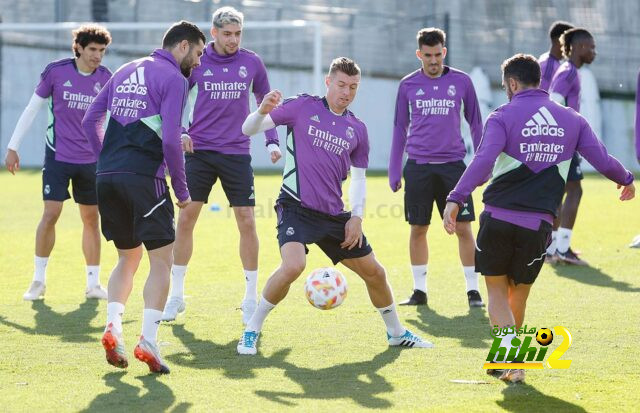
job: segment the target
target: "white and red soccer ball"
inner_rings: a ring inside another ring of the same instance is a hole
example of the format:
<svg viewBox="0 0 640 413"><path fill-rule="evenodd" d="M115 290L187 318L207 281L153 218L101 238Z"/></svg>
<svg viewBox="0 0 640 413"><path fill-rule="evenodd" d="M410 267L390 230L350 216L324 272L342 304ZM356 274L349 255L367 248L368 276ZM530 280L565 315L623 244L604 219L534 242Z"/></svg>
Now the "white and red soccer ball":
<svg viewBox="0 0 640 413"><path fill-rule="evenodd" d="M342 304L347 294L347 284L346 279L342 273L334 268L320 268L313 271L308 277L305 283L305 294L310 304L317 308L325 310L332 309Z"/></svg>

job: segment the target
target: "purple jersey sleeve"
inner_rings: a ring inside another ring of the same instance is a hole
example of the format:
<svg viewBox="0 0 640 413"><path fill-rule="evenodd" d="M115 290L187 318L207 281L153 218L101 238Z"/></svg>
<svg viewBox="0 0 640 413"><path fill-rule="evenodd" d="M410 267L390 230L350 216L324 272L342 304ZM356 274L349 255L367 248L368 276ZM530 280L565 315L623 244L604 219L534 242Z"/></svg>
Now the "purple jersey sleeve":
<svg viewBox="0 0 640 413"><path fill-rule="evenodd" d="M474 157L455 187L448 196L447 201L454 202L460 205L465 201L475 188L483 183L491 172L497 158L504 149L507 141L505 126L498 113L494 112L487 120L482 138L477 151Z"/></svg>
<svg viewBox="0 0 640 413"><path fill-rule="evenodd" d="M635 132L635 140L636 154L638 162L640 163L640 71L638 77L636 95L636 109Z"/></svg>
<svg viewBox="0 0 640 413"><path fill-rule="evenodd" d="M178 201L184 201L190 196L187 188L183 154L181 144L181 137L182 127L181 122L187 96L187 81L180 75L176 74L165 82L163 98L160 104L160 114L162 121L162 137L163 153L171 178L171 182L173 189Z"/></svg>
<svg viewBox="0 0 640 413"><path fill-rule="evenodd" d="M466 92L463 98L464 104L464 115L469 125L474 149L474 152L477 151L482 135L482 118L476 92L470 78L467 78L468 84L466 88Z"/></svg>
<svg viewBox="0 0 640 413"><path fill-rule="evenodd" d="M82 122L82 126L85 135L88 140L95 155L98 157L102 148L102 143L104 136L103 124L105 119L105 114L108 110L109 98L109 92L111 84L111 80L108 80L89 107L84 116Z"/></svg>
<svg viewBox="0 0 640 413"><path fill-rule="evenodd" d="M274 109L269 114L275 125L286 125L292 127L294 126L297 115L298 109L303 102L304 98L301 94L300 96L291 97L284 100L282 104L278 106Z"/></svg>
<svg viewBox="0 0 640 413"><path fill-rule="evenodd" d="M550 94L557 93L564 97L565 101L564 105L570 107L578 112L579 112L579 93L574 90L576 86L576 81L578 80L578 76L577 72L569 70L564 70L556 73L549 88Z"/></svg>
<svg viewBox="0 0 640 413"><path fill-rule="evenodd" d="M409 123L409 105L402 82L398 89L395 112L393 133L388 172L389 184L392 190L396 190L398 184L401 180L402 162L407 139L407 135Z"/></svg>
<svg viewBox="0 0 640 413"><path fill-rule="evenodd" d="M353 167L360 168L367 168L369 161L369 154L370 148L367 129L365 125L362 125L361 131L358 140L358 144L355 149L351 152L350 157L351 163Z"/></svg>
<svg viewBox="0 0 640 413"><path fill-rule="evenodd" d="M260 105L265 95L270 92L270 88L266 68L263 62L260 58L256 58L256 63L257 67L256 74L253 80L253 92L258 106ZM274 144L278 145L279 141L276 129L274 128L265 131L265 145Z"/></svg>
<svg viewBox="0 0 640 413"><path fill-rule="evenodd" d="M615 158L607 153L605 146L599 140L595 135L585 118L580 117L580 132L576 149L597 171L618 184L626 186L632 183L634 179L633 175L630 171L626 170L622 164Z"/></svg>
<svg viewBox="0 0 640 413"><path fill-rule="evenodd" d="M47 98L51 96L53 92L53 86L52 73L49 66L41 73L40 81L36 87L35 93L42 98Z"/></svg>

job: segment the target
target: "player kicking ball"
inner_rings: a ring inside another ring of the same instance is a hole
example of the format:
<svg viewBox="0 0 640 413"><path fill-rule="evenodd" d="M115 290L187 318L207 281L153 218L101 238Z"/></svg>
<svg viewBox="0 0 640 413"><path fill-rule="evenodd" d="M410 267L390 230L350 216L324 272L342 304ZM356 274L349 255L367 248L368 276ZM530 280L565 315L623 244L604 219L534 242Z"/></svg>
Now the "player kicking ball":
<svg viewBox="0 0 640 413"><path fill-rule="evenodd" d="M444 227L449 234L455 233L458 212L465 200L477 186L482 184L493 168L493 178L483 195L484 211L481 215L475 256L476 268L485 278L488 294L488 311L492 326L521 328L523 321L529 292L541 269L550 239L553 219L563 195L569 167L575 152L579 153L602 174L623 188L620 198L623 202L634 197L633 175L609 154L591 129L587 121L575 111L550 100L548 93L538 88L541 76L540 67L533 56L517 54L502 63L503 84L510 102L500 107L491 114L486 123L481 143L474 158L447 199L444 217ZM510 369L502 372L500 379L511 382L524 382L524 369ZM514 333L505 336L501 342L509 354ZM547 127L540 128L538 122L546 121Z"/></svg>
<svg viewBox="0 0 640 413"><path fill-rule="evenodd" d="M362 231L362 224L366 190L365 171L368 165L369 144L366 126L347 108L355 98L360 81L360 68L353 60L342 57L334 60L325 79L327 90L326 97L302 95L285 100L280 106L281 94L276 90L267 94L257 110L248 116L241 129L249 136L282 124L288 126L285 167L280 195L276 203L278 239L282 261L280 265L267 281L258 307L249 321L237 346L238 354L253 355L257 354L257 342L265 319L271 310L286 296L291 285L305 269L306 263L307 244L317 244L334 264L341 263L359 275L365 282L371 301L380 313L386 326L389 345L428 348L434 346L408 330L400 323L390 286L387 281L385 270L377 260ZM352 212L345 212L342 198L342 183L351 169L350 197Z"/></svg>

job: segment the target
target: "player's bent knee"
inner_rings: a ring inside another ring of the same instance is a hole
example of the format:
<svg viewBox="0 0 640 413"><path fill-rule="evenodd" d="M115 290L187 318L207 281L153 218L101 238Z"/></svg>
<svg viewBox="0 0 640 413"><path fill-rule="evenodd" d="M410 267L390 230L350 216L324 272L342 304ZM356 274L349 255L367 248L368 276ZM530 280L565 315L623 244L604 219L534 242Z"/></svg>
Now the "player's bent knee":
<svg viewBox="0 0 640 413"><path fill-rule="evenodd" d="M303 261L283 262L281 265L281 269L284 276L292 282L296 280L300 276L304 270L307 264Z"/></svg>

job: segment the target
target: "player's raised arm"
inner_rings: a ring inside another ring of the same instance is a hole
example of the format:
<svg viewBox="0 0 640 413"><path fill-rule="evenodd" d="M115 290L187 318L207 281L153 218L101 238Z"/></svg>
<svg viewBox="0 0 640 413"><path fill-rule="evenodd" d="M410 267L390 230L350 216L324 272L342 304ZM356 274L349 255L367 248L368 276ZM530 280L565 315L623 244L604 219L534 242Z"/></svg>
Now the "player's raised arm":
<svg viewBox="0 0 640 413"><path fill-rule="evenodd" d="M276 126L269 114L282 100L282 96L280 90L274 90L265 95L258 109L250 114L245 120L242 126L242 132L245 134L250 136L273 128Z"/></svg>
<svg viewBox="0 0 640 413"><path fill-rule="evenodd" d="M7 147L8 151L5 160L5 164L7 168L12 174L19 169L19 158L18 151L21 143L32 124L38 112L44 105L46 99L41 97L36 93L34 93L31 98L28 104L19 118L9 143Z"/></svg>
<svg viewBox="0 0 640 413"><path fill-rule="evenodd" d="M390 188L395 192L399 190L402 186L401 178L402 172L402 164L403 156L407 140L407 134L409 123L409 103L406 97L402 83L399 87L396 100L393 134L388 173Z"/></svg>

